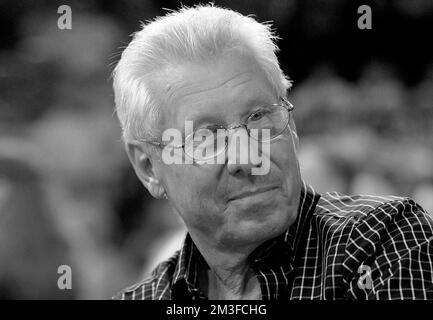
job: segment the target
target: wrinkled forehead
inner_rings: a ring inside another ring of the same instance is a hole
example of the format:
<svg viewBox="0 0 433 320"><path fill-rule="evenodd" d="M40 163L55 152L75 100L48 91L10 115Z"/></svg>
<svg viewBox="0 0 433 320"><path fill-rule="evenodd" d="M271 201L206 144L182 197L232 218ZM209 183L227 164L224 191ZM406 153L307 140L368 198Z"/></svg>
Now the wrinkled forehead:
<svg viewBox="0 0 433 320"><path fill-rule="evenodd" d="M182 128L182 123L186 120L198 121L203 120L211 122L230 122L230 117L234 121L255 106L278 102L278 97L265 73L255 59L251 56L239 54L228 55L203 63L190 62L168 67L158 74L153 81L153 88L161 104L161 115L165 119L161 122L166 126Z"/></svg>

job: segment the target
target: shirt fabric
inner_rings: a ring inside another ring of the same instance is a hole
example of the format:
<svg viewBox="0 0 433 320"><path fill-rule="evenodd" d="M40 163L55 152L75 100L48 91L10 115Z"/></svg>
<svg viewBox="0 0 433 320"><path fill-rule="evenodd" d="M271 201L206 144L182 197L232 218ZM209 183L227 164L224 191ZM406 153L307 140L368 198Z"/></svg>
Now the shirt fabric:
<svg viewBox="0 0 433 320"><path fill-rule="evenodd" d="M337 192L329 192L322 195L316 193L312 187L303 182L297 218L287 231L275 238L264 243L250 255L249 262L260 284L263 300L296 299L433 299L433 218L411 199L396 196L344 195ZM199 289L197 269L203 258L188 233L182 246L171 258L157 266L150 277L118 293L113 299L191 300L207 299L206 295Z"/></svg>

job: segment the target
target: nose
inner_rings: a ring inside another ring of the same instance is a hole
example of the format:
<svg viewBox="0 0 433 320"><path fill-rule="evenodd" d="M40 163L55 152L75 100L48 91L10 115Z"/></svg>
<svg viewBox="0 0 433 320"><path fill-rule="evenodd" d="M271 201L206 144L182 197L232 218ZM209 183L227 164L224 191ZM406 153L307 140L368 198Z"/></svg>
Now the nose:
<svg viewBox="0 0 433 320"><path fill-rule="evenodd" d="M255 167L259 167L259 164L255 164L251 162L250 152L250 148L254 147L248 134L246 128L240 127L233 130L229 136L228 144L227 149L227 168L228 172L232 175L242 175L246 176L251 175L251 169Z"/></svg>

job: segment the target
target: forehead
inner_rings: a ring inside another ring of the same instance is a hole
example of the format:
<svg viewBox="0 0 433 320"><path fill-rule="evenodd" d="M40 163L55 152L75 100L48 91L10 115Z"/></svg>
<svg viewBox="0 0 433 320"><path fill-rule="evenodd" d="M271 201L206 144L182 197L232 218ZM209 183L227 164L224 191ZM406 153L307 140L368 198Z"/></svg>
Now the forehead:
<svg viewBox="0 0 433 320"><path fill-rule="evenodd" d="M219 122L237 121L237 118L255 106L270 103L275 103L278 99L267 77L256 60L249 56L238 54L225 56L205 64L189 63L166 70L165 76L159 79L163 81L160 93L164 98L164 116L166 124L172 127L183 127L184 120Z"/></svg>

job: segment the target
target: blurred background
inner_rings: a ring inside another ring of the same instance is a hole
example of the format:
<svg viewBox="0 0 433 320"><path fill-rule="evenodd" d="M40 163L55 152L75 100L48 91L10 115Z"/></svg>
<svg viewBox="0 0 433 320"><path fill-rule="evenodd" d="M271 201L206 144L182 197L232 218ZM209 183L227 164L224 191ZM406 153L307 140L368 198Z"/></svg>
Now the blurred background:
<svg viewBox="0 0 433 320"><path fill-rule="evenodd" d="M139 29L140 22L165 13L163 8L178 9L179 1L134 0L102 1L0 1L0 299L104 299L142 278L161 260L178 248L184 232L182 225L164 201L154 201L140 184L127 160L120 137L120 130L115 116L110 74L122 49L130 40L130 34ZM281 39L279 58L284 70L295 83L288 98L296 105L295 117L301 142L300 158L304 179L321 192L335 190L345 193L409 195L433 213L433 50L431 44L433 25L433 0L362 1L326 0L232 0L214 2L246 14L254 14L260 22L272 20ZM359 30L357 7L362 4L371 5L373 30ZM59 30L57 8L64 3L72 8L72 30ZM69 265L72 269L72 290L59 290L57 285L59 265Z"/></svg>

